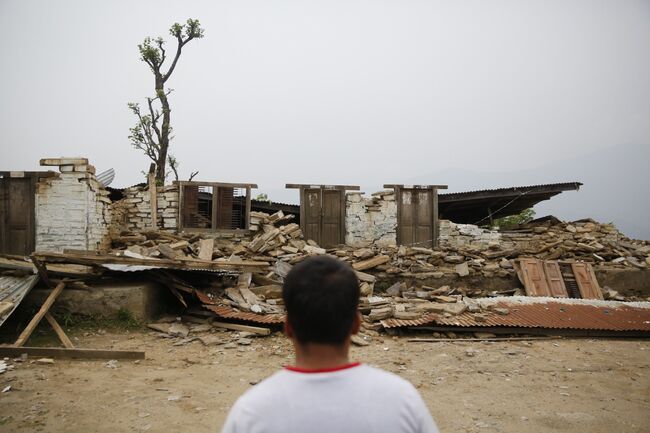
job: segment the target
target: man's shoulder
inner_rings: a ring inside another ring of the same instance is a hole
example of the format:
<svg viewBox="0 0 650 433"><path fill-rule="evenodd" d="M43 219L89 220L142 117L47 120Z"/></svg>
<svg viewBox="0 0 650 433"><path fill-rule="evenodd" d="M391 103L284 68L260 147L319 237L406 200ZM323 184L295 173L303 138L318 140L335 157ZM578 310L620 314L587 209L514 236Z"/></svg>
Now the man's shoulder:
<svg viewBox="0 0 650 433"><path fill-rule="evenodd" d="M379 388L393 388L400 390L411 392L415 392L415 389L411 383L405 379L393 373L374 366L363 364L358 372L363 375L368 382Z"/></svg>

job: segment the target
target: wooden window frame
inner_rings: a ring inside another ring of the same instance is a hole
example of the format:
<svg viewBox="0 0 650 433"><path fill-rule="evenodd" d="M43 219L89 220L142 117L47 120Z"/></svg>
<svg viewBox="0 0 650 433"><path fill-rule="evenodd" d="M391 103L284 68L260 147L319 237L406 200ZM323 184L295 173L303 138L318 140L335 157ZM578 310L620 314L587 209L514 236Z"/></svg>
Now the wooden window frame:
<svg viewBox="0 0 650 433"><path fill-rule="evenodd" d="M178 185L179 191L178 222L178 228L179 232L199 232L222 233L226 234L230 233L235 234L240 233L245 234L249 232L250 224L251 200L251 189L258 188L257 184L247 183L201 182L203 181L178 181L174 184ZM183 219L184 198L183 191L185 186L204 186L213 188L213 196L211 214L212 228L197 228L185 227ZM217 224L216 225L218 207L218 203L215 192L218 187L246 189L246 198L245 213L244 217L245 225L245 229L222 229L216 228Z"/></svg>

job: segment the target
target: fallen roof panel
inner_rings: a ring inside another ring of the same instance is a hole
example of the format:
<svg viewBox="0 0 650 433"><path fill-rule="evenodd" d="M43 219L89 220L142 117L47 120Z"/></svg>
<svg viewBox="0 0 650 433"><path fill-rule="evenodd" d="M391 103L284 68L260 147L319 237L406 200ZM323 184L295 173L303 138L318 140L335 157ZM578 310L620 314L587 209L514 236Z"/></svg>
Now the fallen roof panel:
<svg viewBox="0 0 650 433"><path fill-rule="evenodd" d="M448 317L432 315L413 320L386 319L381 322L384 327L388 328L421 326L429 324L458 327L504 327L558 329L615 331L637 331L650 332L650 303L629 303L609 301L588 301L573 299L549 300L554 298L536 298L516 297L511 300L501 298L494 300L483 299L475 301L484 308L479 314L466 312L457 316ZM494 308L508 309L508 314L499 314Z"/></svg>
<svg viewBox="0 0 650 433"><path fill-rule="evenodd" d="M31 290L39 279L39 275L28 275L20 277L10 276L0 276L0 327L4 323L7 318L11 315L22 301L27 293Z"/></svg>
<svg viewBox="0 0 650 433"><path fill-rule="evenodd" d="M278 325L284 323L285 318L284 315L272 314L265 315L248 312L237 311L230 307L217 305L210 305L204 304L203 307L213 312L219 317L227 319L235 319L250 322L264 324L273 324Z"/></svg>
<svg viewBox="0 0 650 433"><path fill-rule="evenodd" d="M566 182L564 183L545 184L481 190L462 192L438 194L440 217L458 223L467 223L474 224L488 220L491 211L493 219L516 214L564 191L578 190L582 183L578 182Z"/></svg>

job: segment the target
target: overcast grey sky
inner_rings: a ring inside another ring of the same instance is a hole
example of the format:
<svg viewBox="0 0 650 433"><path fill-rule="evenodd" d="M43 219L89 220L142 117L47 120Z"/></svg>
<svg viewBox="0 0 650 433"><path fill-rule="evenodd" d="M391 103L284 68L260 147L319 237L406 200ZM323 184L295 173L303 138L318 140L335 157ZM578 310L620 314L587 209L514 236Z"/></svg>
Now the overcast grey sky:
<svg viewBox="0 0 650 433"><path fill-rule="evenodd" d="M175 90L171 97L172 121L176 133L171 150L181 162L182 178L197 169L201 180L256 183L275 200L297 201L297 192L282 189L286 182L359 184L367 193L380 189L383 183L448 183L451 191L549 182L582 181L586 186L579 192L566 193L538 207L538 215L553 213L562 218L592 217L616 223L631 236L650 238L650 197L650 1L483 1L351 0L305 1L258 0L242 1L48 1L0 0L0 122L1 170L37 169L40 157L86 155L99 171L112 167L118 172L113 186L127 186L141 181L140 171L149 167L146 158L130 147L127 135L134 121L125 104L152 95L153 79L146 65L138 60L137 44L146 36L162 35L173 45L167 28L190 17L201 19L206 38L189 43L168 85Z"/></svg>

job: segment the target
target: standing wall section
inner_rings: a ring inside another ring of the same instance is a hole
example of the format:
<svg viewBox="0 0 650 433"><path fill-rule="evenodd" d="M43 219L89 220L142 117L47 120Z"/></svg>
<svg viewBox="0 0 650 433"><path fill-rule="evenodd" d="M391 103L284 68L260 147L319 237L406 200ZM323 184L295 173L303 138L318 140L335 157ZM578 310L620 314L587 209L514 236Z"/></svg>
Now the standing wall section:
<svg viewBox="0 0 650 433"><path fill-rule="evenodd" d="M36 186L35 197L35 236L36 250L60 252L66 249L104 250L110 247L108 232L111 218L109 193L95 178L93 166L87 164L66 164L66 162L80 162L80 159L59 158L40 161L42 165L55 165L58 161L60 173L57 177L41 178Z"/></svg>
<svg viewBox="0 0 650 433"><path fill-rule="evenodd" d="M153 229L151 207L151 194L148 187L131 187L124 190L124 199L116 203L115 210L116 217L120 218L120 225L122 229L134 231L149 229ZM179 187L175 184L162 187L157 187L156 195L157 221L157 229L163 230L174 231L178 231L179 199Z"/></svg>
<svg viewBox="0 0 650 433"><path fill-rule="evenodd" d="M376 246L380 247L395 246L397 242L396 232L397 226L397 207L393 189L375 193L370 197L364 197L361 192L348 192L346 196L346 216L345 220L346 228L346 244L353 247L363 247Z"/></svg>

